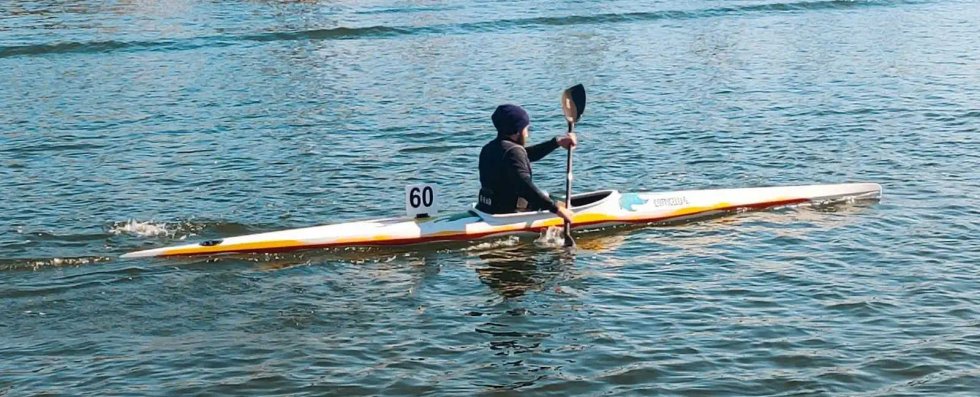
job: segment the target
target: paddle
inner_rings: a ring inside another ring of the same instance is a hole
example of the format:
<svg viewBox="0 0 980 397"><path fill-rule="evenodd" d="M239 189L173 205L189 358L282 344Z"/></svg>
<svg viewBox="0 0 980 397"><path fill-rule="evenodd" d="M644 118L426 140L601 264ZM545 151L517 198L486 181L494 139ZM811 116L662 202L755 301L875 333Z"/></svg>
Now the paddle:
<svg viewBox="0 0 980 397"><path fill-rule="evenodd" d="M561 104L568 126L568 135L574 135L574 125L581 117L584 111L586 103L586 95L584 87L581 83L565 90L562 95ZM572 148L568 149L566 168L566 176L565 207L571 211L571 193L572 171ZM565 222L564 229L565 247L573 247L575 243L571 235L569 222Z"/></svg>

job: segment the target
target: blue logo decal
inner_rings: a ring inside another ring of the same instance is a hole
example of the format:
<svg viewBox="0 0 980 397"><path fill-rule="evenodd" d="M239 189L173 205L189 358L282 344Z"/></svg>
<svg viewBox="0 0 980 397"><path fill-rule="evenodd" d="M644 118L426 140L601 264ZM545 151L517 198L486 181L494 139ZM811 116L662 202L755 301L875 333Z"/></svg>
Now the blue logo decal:
<svg viewBox="0 0 980 397"><path fill-rule="evenodd" d="M627 194L622 194L619 201L621 208L630 211L635 211L634 206L646 204L647 200L640 198L638 194L634 193L625 193Z"/></svg>

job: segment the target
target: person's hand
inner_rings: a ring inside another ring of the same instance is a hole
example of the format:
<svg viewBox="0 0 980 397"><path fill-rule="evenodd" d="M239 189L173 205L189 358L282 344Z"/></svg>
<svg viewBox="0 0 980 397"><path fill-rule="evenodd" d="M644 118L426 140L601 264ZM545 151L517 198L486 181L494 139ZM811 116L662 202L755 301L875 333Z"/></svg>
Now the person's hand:
<svg viewBox="0 0 980 397"><path fill-rule="evenodd" d="M577 139L575 133L570 133L563 136L557 137L557 142L559 146L563 148L568 149L577 145Z"/></svg>
<svg viewBox="0 0 980 397"><path fill-rule="evenodd" d="M559 204L556 214L564 220L567 224L572 224L572 217L574 216L573 212L566 208L565 208L563 204Z"/></svg>

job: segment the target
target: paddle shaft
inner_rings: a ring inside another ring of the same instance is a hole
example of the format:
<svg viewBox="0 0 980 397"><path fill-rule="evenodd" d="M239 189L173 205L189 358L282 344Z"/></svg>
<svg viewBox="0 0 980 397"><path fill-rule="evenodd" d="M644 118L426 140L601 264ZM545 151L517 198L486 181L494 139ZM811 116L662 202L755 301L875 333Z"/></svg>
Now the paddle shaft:
<svg viewBox="0 0 980 397"><path fill-rule="evenodd" d="M568 124L568 135L574 139L574 125L579 119L584 111L586 102L586 96L584 86L579 84L565 90L562 95L562 109ZM571 185L573 177L572 172L572 155L573 145L569 145L568 150L566 166L566 195L565 206L567 213L571 213L572 209L571 189ZM564 223L565 247L573 247L575 243L571 235L571 221L569 220Z"/></svg>
<svg viewBox="0 0 980 397"><path fill-rule="evenodd" d="M572 174L572 153L574 146L570 146L567 151L566 174L565 205L566 209L571 210L571 185L573 177ZM570 222L565 221L564 226L565 246L571 246L575 244L570 232ZM574 134L574 122L568 122L568 134L570 135Z"/></svg>

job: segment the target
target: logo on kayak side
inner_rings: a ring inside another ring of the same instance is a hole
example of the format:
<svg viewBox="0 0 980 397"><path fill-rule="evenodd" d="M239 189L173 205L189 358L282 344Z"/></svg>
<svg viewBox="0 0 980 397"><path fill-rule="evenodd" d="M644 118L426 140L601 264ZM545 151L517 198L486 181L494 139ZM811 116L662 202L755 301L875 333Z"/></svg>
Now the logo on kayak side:
<svg viewBox="0 0 980 397"><path fill-rule="evenodd" d="M620 195L620 206L624 209L630 211L636 211L635 206L641 206L647 203L647 200L643 199L638 194L634 193L628 193Z"/></svg>
<svg viewBox="0 0 980 397"><path fill-rule="evenodd" d="M630 211L637 211L637 206L646 206L655 208L672 207L686 205L690 204L686 196L681 196L647 199L642 198L639 194L633 193L621 194L620 201L621 208Z"/></svg>
<svg viewBox="0 0 980 397"><path fill-rule="evenodd" d="M668 207L687 205L690 203L685 196L677 196L675 197L658 198L652 200L652 204L655 208Z"/></svg>

